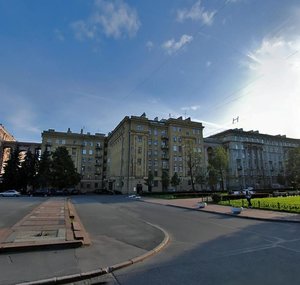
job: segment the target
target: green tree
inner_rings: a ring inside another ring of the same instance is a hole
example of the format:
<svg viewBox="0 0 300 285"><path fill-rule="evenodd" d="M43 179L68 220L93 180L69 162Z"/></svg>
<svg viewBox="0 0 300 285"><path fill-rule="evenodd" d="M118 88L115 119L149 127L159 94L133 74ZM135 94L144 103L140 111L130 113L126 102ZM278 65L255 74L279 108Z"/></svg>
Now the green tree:
<svg viewBox="0 0 300 285"><path fill-rule="evenodd" d="M162 174L161 180L162 186L163 191L167 191L168 188L170 183L169 175L167 171L163 171Z"/></svg>
<svg viewBox="0 0 300 285"><path fill-rule="evenodd" d="M213 180L217 178L219 181L220 179L221 188L224 192L225 188L225 181L229 163L229 159L228 154L225 148L221 146L215 148L209 161L211 180L213 177Z"/></svg>
<svg viewBox="0 0 300 285"><path fill-rule="evenodd" d="M154 183L154 177L152 172L150 171L149 170L148 176L149 177L145 179L145 183L144 183L147 187L148 185L148 191L151 192L152 192L152 188Z"/></svg>
<svg viewBox="0 0 300 285"><path fill-rule="evenodd" d="M19 149L17 146L12 152L11 151L10 157L6 162L6 164L4 168L3 181L3 188L6 189L13 189L20 190L22 185L20 184L22 184L20 180L20 169L21 165Z"/></svg>
<svg viewBox="0 0 300 285"><path fill-rule="evenodd" d="M195 179L196 184L199 184L201 188L202 191L203 189L205 184L206 186L208 178L207 175L207 170L202 167L201 167L196 170Z"/></svg>
<svg viewBox="0 0 300 285"><path fill-rule="evenodd" d="M27 188L29 188L29 187L33 189L35 188L37 184L37 180L38 164L39 163L38 156L36 153L34 156L30 150L28 150L25 157L24 161L21 163L20 174L20 178L22 186L23 191L26 192Z"/></svg>
<svg viewBox="0 0 300 285"><path fill-rule="evenodd" d="M46 188L50 186L51 174L51 162L52 162L50 153L46 150L42 153L38 166L38 168L37 183L38 187Z"/></svg>
<svg viewBox="0 0 300 285"><path fill-rule="evenodd" d="M81 178L79 173L78 175L74 165L73 161L66 148L64 147L58 147L54 152L52 155L51 172L51 186L56 188L61 189L72 187L79 183Z"/></svg>
<svg viewBox="0 0 300 285"><path fill-rule="evenodd" d="M177 172L175 172L171 179L171 184L177 191L177 186L179 185L181 180L180 179L178 176Z"/></svg>
<svg viewBox="0 0 300 285"><path fill-rule="evenodd" d="M296 188L300 187L300 147L292 149L288 152L288 158L286 164L286 173L287 179L291 185L295 188Z"/></svg>
<svg viewBox="0 0 300 285"><path fill-rule="evenodd" d="M184 145L184 156L186 160L186 164L188 169L188 173L190 177L192 187L192 191L195 191L195 186L196 178L198 174L201 170L203 168L202 157L201 151L196 147L194 142L190 141Z"/></svg>

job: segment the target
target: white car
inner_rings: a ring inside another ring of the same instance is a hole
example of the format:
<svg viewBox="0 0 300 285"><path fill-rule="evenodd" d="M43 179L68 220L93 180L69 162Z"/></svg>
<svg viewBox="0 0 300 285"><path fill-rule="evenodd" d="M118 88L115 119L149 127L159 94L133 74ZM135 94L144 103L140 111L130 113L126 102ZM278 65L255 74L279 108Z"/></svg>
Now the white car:
<svg viewBox="0 0 300 285"><path fill-rule="evenodd" d="M19 192L15 190L8 190L4 192L0 192L0 196L3 197L17 197L21 195L20 192Z"/></svg>

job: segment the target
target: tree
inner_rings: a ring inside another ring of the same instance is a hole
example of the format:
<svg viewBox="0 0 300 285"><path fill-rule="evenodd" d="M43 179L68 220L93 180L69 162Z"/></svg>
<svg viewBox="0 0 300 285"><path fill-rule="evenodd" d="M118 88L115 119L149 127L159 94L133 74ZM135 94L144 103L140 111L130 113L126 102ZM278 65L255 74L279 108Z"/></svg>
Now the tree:
<svg viewBox="0 0 300 285"><path fill-rule="evenodd" d="M288 152L288 158L286 164L286 171L287 179L291 185L295 188L296 188L300 187L300 147L292 149Z"/></svg>
<svg viewBox="0 0 300 285"><path fill-rule="evenodd" d="M220 180L222 192L223 191L225 190L225 181L228 168L229 160L228 154L225 148L221 146L215 148L209 161L210 177L211 181L215 180L216 178Z"/></svg>
<svg viewBox="0 0 300 285"><path fill-rule="evenodd" d="M152 192L152 188L154 180L154 177L151 171L149 171L148 176L147 180L146 178L145 181L145 185L148 186L148 191L151 192Z"/></svg>
<svg viewBox="0 0 300 285"><path fill-rule="evenodd" d="M203 190L203 186L206 185L208 179L207 174L207 170L201 167L202 168L197 169L195 176L195 180L196 184L199 184L201 188L201 190Z"/></svg>
<svg viewBox="0 0 300 285"><path fill-rule="evenodd" d="M42 153L38 166L38 168L37 183L38 187L46 188L50 186L51 172L51 157L50 153L46 150Z"/></svg>
<svg viewBox="0 0 300 285"><path fill-rule="evenodd" d="M27 187L31 187L33 189L35 188L37 184L37 180L38 164L39 163L38 156L36 153L34 156L30 150L28 150L25 157L24 161L21 163L20 174L20 181L22 185L22 189L24 190L24 193L27 189Z"/></svg>
<svg viewBox="0 0 300 285"><path fill-rule="evenodd" d="M56 188L61 189L72 187L75 185L79 183L81 178L79 172L78 174L76 170L73 161L66 148L64 147L58 147L52 155L51 172L51 186Z"/></svg>
<svg viewBox="0 0 300 285"><path fill-rule="evenodd" d="M6 162L6 164L4 168L3 181L3 185L4 189L14 189L19 190L21 189L20 174L20 169L21 165L20 158L19 149L17 146L12 152L9 159Z"/></svg>
<svg viewBox="0 0 300 285"><path fill-rule="evenodd" d="M163 171L162 174L161 180L162 186L163 191L166 191L168 189L170 182L169 175L167 171Z"/></svg>
<svg viewBox="0 0 300 285"><path fill-rule="evenodd" d="M185 144L184 152L185 152L184 156L186 160L186 164L188 169L188 173L190 177L192 187L192 191L195 191L195 185L197 173L199 173L203 167L202 160L202 155L198 148L196 148L194 142L190 141Z"/></svg>
<svg viewBox="0 0 300 285"><path fill-rule="evenodd" d="M177 172L175 172L171 179L171 184L177 191L177 186L179 185L181 180L180 179L178 176Z"/></svg>

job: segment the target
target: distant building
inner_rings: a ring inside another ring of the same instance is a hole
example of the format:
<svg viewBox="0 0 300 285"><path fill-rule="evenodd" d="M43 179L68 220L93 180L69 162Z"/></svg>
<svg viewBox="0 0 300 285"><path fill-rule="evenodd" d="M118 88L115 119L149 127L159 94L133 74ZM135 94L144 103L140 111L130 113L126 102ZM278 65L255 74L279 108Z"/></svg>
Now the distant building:
<svg viewBox="0 0 300 285"><path fill-rule="evenodd" d="M57 147L63 146L66 147L73 161L78 173L80 173L82 178L80 183L77 187L83 192L91 192L104 187L104 182L106 178L105 159L105 135L103 134L97 133L93 135L89 133L84 134L82 129L80 133L73 133L69 128L67 132L58 132L52 129L42 132L42 153L46 150L53 153Z"/></svg>
<svg viewBox="0 0 300 285"><path fill-rule="evenodd" d="M242 129L232 129L216 134L205 139L206 155L214 147L218 145L222 145L227 149L229 156L229 168L227 180L227 187L230 189L239 189L251 186L257 188L275 188L280 187L284 180L286 175L286 166L287 154L289 150L296 147L300 147L300 140L298 139L288 138L282 135L274 135L262 134L257 131L245 131Z"/></svg>
<svg viewBox="0 0 300 285"><path fill-rule="evenodd" d="M14 142L16 141L14 137L8 132L2 124L0 124L0 177L4 172L5 161L6 161L9 159L10 155L10 148L9 148L5 146L6 142Z"/></svg>
<svg viewBox="0 0 300 285"><path fill-rule="evenodd" d="M163 171L167 172L170 179L176 171L181 180L179 188L184 189L191 188L190 183L189 170L187 164L186 149L191 143L196 151L203 155L204 151L203 146L203 127L201 123L192 121L190 118L184 119L180 117L176 119L172 118L159 120L156 118L153 120L148 119L144 113L142 116L126 116L112 132L108 135L107 142L108 149L107 162L107 168L108 188L111 190L117 190L123 193L131 193L149 190L145 182L151 172L154 177L152 191L162 191L162 185L161 180Z"/></svg>

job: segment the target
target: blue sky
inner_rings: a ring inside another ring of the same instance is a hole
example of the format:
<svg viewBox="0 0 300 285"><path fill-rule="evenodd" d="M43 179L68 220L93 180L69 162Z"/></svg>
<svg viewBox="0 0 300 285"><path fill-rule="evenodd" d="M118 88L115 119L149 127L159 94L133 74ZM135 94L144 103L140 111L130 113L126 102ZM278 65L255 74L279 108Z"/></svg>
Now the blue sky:
<svg viewBox="0 0 300 285"><path fill-rule="evenodd" d="M41 131L51 128L65 132L69 127L74 132L94 132L108 133L127 115L140 115L145 112L148 118L190 117L203 123L205 136L231 128L242 128L275 135L284 134L290 137L300 138L300 2L296 0L163 0L159 1L147 0L50 0L0 0L0 89L1 109L0 122L20 141L41 141Z"/></svg>

